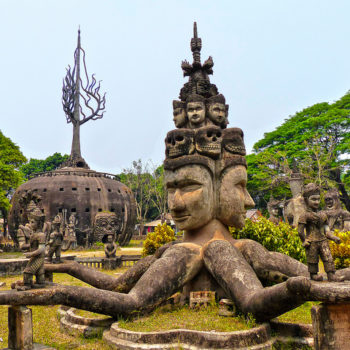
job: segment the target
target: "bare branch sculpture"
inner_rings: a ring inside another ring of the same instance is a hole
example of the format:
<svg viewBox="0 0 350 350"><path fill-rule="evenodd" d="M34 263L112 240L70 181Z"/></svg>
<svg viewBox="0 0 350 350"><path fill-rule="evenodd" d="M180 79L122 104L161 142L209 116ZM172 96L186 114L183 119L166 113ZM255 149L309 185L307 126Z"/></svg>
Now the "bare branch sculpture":
<svg viewBox="0 0 350 350"><path fill-rule="evenodd" d="M87 71L85 59L85 52L81 47L80 30L78 30L78 40L77 47L74 54L74 67L68 66L66 75L63 81L62 96L62 104L66 117L67 123L72 123L73 127L73 136L71 153L70 157L64 165L65 166L89 168L87 164L81 155L80 144L80 126L90 120L102 119L105 111L105 94L100 94L100 80L98 83L93 73L91 79L91 83ZM80 53L83 52L83 66L85 75L84 82L80 75ZM84 102L83 106L80 103L80 96ZM83 119L80 119L80 115L82 115Z"/></svg>

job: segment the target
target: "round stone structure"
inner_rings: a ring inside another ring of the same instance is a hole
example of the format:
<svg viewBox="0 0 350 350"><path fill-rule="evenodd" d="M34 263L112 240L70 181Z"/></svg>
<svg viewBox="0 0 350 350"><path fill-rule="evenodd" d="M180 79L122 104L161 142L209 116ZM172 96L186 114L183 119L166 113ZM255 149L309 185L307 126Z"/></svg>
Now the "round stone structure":
<svg viewBox="0 0 350 350"><path fill-rule="evenodd" d="M120 245L126 245L130 240L134 230L136 219L136 203L132 191L125 185L115 180L113 175L82 168L74 167L64 167L53 171L38 174L33 178L18 187L12 198L12 207L9 216L9 230L12 237L16 239L16 234L19 224L26 224L26 211L20 200L24 195L30 191L34 194L41 197L39 205L46 217L45 220L50 221L60 212L66 211L67 220L74 213L77 219L76 228L77 242L80 246L87 234L91 243L95 241L93 229L95 216L100 212L111 212L116 214L117 220L117 239Z"/></svg>

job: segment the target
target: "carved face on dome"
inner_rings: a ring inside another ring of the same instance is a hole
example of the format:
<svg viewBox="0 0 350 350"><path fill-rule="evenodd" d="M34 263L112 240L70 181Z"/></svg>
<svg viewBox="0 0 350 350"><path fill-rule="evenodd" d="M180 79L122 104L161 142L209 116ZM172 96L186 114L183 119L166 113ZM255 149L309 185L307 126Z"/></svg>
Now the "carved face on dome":
<svg viewBox="0 0 350 350"><path fill-rule="evenodd" d="M108 236L111 235L114 237L119 233L120 227L120 223L115 213L103 212L96 214L94 223L93 232L93 240L96 241L103 241L107 240Z"/></svg>

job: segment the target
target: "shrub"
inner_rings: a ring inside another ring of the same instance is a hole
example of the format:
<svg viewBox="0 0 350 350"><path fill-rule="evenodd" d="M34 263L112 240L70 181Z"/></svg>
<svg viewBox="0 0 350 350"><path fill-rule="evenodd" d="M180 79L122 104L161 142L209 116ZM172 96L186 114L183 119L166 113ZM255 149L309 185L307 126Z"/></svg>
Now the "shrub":
<svg viewBox="0 0 350 350"><path fill-rule="evenodd" d="M336 269L350 267L350 231L344 232L339 232L339 230L335 230L334 233L337 236L341 239L341 243L337 245L334 241L329 241L329 243L331 251L334 261Z"/></svg>
<svg viewBox="0 0 350 350"><path fill-rule="evenodd" d="M160 224L155 228L154 232L148 233L146 239L144 242L142 254L142 256L150 255L154 254L157 249L163 245L169 242L174 241L176 240L174 232L172 228L165 223L164 224Z"/></svg>
<svg viewBox="0 0 350 350"><path fill-rule="evenodd" d="M251 239L258 242L270 251L276 251L285 254L302 262L305 263L306 261L305 251L296 229L292 228L289 224L282 222L276 225L263 216L254 221L247 219L244 227L239 230L234 228L230 228L230 231L236 239Z"/></svg>

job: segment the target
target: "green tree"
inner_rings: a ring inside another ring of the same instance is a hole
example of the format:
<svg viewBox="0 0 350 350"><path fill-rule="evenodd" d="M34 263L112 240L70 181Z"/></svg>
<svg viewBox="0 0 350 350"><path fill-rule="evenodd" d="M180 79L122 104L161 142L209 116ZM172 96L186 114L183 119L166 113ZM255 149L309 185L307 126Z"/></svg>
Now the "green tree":
<svg viewBox="0 0 350 350"><path fill-rule="evenodd" d="M15 188L18 187L23 180L22 173L17 169L27 161L17 145L12 142L11 139L3 135L3 134L0 130L0 213L4 220L4 227L6 231L7 221L6 223L7 214L10 208L10 197Z"/></svg>
<svg viewBox="0 0 350 350"><path fill-rule="evenodd" d="M67 155L60 155L62 154L57 152L43 160L31 158L28 163L22 165L20 169L24 175L26 179L28 179L33 175L36 173L50 171L57 169L61 164L69 158L69 156Z"/></svg>
<svg viewBox="0 0 350 350"><path fill-rule="evenodd" d="M350 209L350 199L344 183L344 174L349 171L350 163L349 153L350 145L350 93L348 92L339 100L331 104L327 103L319 103L305 109L286 119L283 124L271 132L265 134L263 138L253 146L254 154L248 156L249 174L249 188L254 198L267 200L270 195L279 196L287 196L289 190L287 185L294 161L299 171L304 175L306 182L316 182L324 188L336 186L341 194L341 199L349 211Z"/></svg>
<svg viewBox="0 0 350 350"><path fill-rule="evenodd" d="M136 201L137 220L140 225L140 232L144 231L143 230L144 223L149 220L153 220L160 216L161 214L166 212L166 192L164 191L163 178L163 173L164 171L163 166L156 166L150 162L143 163L140 159L133 162L131 167L123 170L121 174L116 175L116 179L129 187L133 191Z"/></svg>

